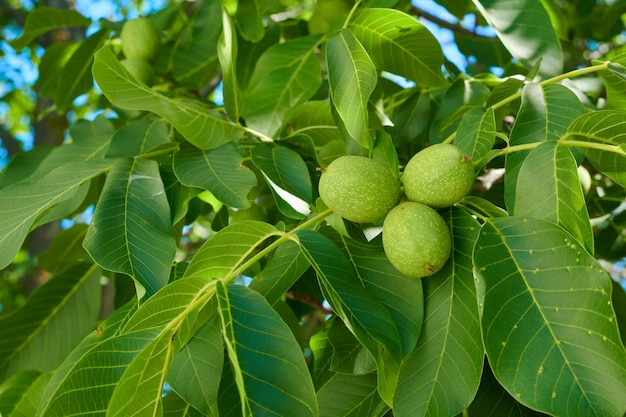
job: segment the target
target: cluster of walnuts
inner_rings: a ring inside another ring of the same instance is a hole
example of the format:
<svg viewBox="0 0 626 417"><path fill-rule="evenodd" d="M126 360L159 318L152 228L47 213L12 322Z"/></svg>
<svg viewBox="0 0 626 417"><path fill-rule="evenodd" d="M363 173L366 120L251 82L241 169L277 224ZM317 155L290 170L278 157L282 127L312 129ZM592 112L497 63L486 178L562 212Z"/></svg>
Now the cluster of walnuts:
<svg viewBox="0 0 626 417"><path fill-rule="evenodd" d="M160 51L161 43L161 39L159 30L151 20L144 17L142 17L126 21L121 29L120 38L125 59L121 60L121 64L138 80L149 85L154 77L153 63L157 60Z"/></svg>
<svg viewBox="0 0 626 417"><path fill-rule="evenodd" d="M448 260L452 249L451 234L446 223L436 210L453 205L462 199L470 190L474 181L474 170L470 159L455 145L442 143L430 146L415 154L406 165L399 180L384 162L361 156L347 155L337 158L323 171L319 184L319 194L323 202L337 214L347 220L359 223L376 223L382 221L382 237L385 253L394 267L406 275L418 278L429 276L440 270Z"/></svg>

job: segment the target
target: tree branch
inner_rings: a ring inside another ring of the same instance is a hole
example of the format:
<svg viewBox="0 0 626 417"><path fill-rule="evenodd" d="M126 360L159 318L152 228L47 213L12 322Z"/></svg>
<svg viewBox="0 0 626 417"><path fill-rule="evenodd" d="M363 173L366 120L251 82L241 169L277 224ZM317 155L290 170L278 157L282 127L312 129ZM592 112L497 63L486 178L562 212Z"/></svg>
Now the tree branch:
<svg viewBox="0 0 626 417"><path fill-rule="evenodd" d="M307 294L301 294L295 293L291 291L286 291L285 295L287 298L301 302L310 306L322 313L326 315L333 314L333 311L317 301L311 295Z"/></svg>
<svg viewBox="0 0 626 417"><path fill-rule="evenodd" d="M465 28L461 25L457 23L452 23L441 18L431 14L417 7L411 7L410 12L418 17L421 17L434 23L443 28L451 30L453 32L473 37L482 37L478 34Z"/></svg>

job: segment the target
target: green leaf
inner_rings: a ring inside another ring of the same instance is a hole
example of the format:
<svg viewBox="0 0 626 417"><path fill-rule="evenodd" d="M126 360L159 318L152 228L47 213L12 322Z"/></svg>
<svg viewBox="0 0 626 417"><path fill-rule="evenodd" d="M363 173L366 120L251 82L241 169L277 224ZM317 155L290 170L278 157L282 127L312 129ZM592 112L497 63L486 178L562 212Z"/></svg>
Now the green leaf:
<svg viewBox="0 0 626 417"><path fill-rule="evenodd" d="M137 416L148 417L157 415L161 405L161 398L166 374L173 355L173 340L176 333L176 328L170 328L163 332L154 340L144 347L126 367L125 371L115 386L106 413L106 417L133 417Z"/></svg>
<svg viewBox="0 0 626 417"><path fill-rule="evenodd" d="M32 183L26 182L15 183L0 190L0 200L4 202L0 207L0 268L4 268L12 262L31 227L36 221L48 211L63 202L72 199L83 184L108 169L110 164L106 163L82 162L69 162L51 171L42 179Z"/></svg>
<svg viewBox="0 0 626 417"><path fill-rule="evenodd" d="M222 12L222 23L223 31L219 39L217 52L221 70L223 89L224 105L231 120L238 122L240 117L242 102L242 95L239 89L237 73L237 59L238 53L237 34L231 17L224 9Z"/></svg>
<svg viewBox="0 0 626 417"><path fill-rule="evenodd" d="M534 417L547 416L546 414L540 413L525 407L514 399L497 381L493 375L489 366L485 364L479 389L474 400L468 409L468 417Z"/></svg>
<svg viewBox="0 0 626 417"><path fill-rule="evenodd" d="M212 414L202 414L194 408L188 403L175 393L176 392L171 391L164 396L162 400L163 408L163 417L205 417L207 416L212 417Z"/></svg>
<svg viewBox="0 0 626 417"><path fill-rule="evenodd" d="M277 206L282 213L289 217L300 219L311 213L309 205L312 201L312 186L308 168L298 153L283 146L273 146L261 144L252 148L250 154L252 162L260 169L274 196ZM281 190L287 191L287 195Z"/></svg>
<svg viewBox="0 0 626 417"><path fill-rule="evenodd" d="M378 394L376 388L376 374L360 375L348 375L337 373L318 390L317 395L320 411L319 417L376 417L385 415L389 408L382 400Z"/></svg>
<svg viewBox="0 0 626 417"><path fill-rule="evenodd" d="M374 147L372 150L372 158L382 162L388 166L393 176L400 180L399 160L396 148L391 135L384 131L376 130L376 137Z"/></svg>
<svg viewBox="0 0 626 417"><path fill-rule="evenodd" d="M271 236L278 236L282 234L272 225L261 221L243 221L226 226L208 240L198 249L185 272L183 278L198 276L207 279L223 278L232 274L240 267L247 257L254 253L256 247Z"/></svg>
<svg viewBox="0 0 626 417"><path fill-rule="evenodd" d="M392 117L394 123L393 132L393 136L395 144L400 144L417 141L422 134L427 131L430 121L432 110L431 96L427 93L417 92L408 97L403 103L399 105Z"/></svg>
<svg viewBox="0 0 626 417"><path fill-rule="evenodd" d="M171 58L172 74L179 83L198 89L205 88L210 82L218 67L218 41L222 28L221 9L219 1L207 1L197 5L191 17L185 17L186 25L177 38ZM181 13L177 9L176 14Z"/></svg>
<svg viewBox="0 0 626 417"><path fill-rule="evenodd" d="M500 217L504 217L508 215L506 211L501 208L488 200L482 197L468 195L464 197L462 201L461 200L462 205L468 208L470 212L475 212L480 214L484 217L496 218Z"/></svg>
<svg viewBox="0 0 626 417"><path fill-rule="evenodd" d="M330 103L327 101L311 100L295 108L290 115L288 122L291 136L302 135L306 135L310 137L314 143L320 146L324 145L334 140L342 140L342 135L335 122L331 110Z"/></svg>
<svg viewBox="0 0 626 417"><path fill-rule="evenodd" d="M350 21L349 28L354 35L363 45L377 68L402 76L424 87L442 87L448 84L441 71L444 59L443 53L438 41L429 30L412 16L398 10L369 8L356 13Z"/></svg>
<svg viewBox="0 0 626 417"><path fill-rule="evenodd" d="M455 415L463 411L472 400L478 388L481 376L484 356L480 330L479 312L476 298L471 253L480 228L478 222L469 214L461 209L453 209L445 215L453 236L453 250L451 258L440 272L424 280L424 324L415 350L403 363L394 400L394 411L398 416Z"/></svg>
<svg viewBox="0 0 626 417"><path fill-rule="evenodd" d="M439 143L447 138L457 130L464 114L476 107L483 107L487 98L490 93L489 89L482 83L475 80L459 78L446 90L434 120L431 125L428 139L431 144Z"/></svg>
<svg viewBox="0 0 626 417"><path fill-rule="evenodd" d="M42 371L32 370L24 370L13 375L1 384L0 385L0 414L7 416L9 416L18 403L27 395L30 388L42 374Z"/></svg>
<svg viewBox="0 0 626 417"><path fill-rule="evenodd" d="M245 415L261 415L271 410L272 414L288 416L319 416L317 401L312 381L299 345L289 328L261 295L244 286L230 285L226 287L218 282L218 298L224 338L230 360L235 372L241 379L238 384L240 397L243 404L241 412Z"/></svg>
<svg viewBox="0 0 626 417"><path fill-rule="evenodd" d="M168 326L179 325L184 320L191 322L198 317L202 308L215 294L215 281L197 277L187 277L187 279L177 279L163 288L156 294L144 302L138 309L122 326L120 330L121 333L129 333L144 330L162 330ZM186 333L191 329L185 329L176 336L183 344L193 335Z"/></svg>
<svg viewBox="0 0 626 417"><path fill-rule="evenodd" d="M59 81L64 67L67 62L72 55L81 44L81 42L73 42L69 43L63 42L51 44L46 50L38 66L39 75L36 84L40 97L52 98L56 97L58 89L63 88Z"/></svg>
<svg viewBox="0 0 626 417"><path fill-rule="evenodd" d="M65 9L61 9L54 7L35 7L28 15L24 24L22 35L20 37L9 42L11 46L17 50L20 50L27 46L39 36L53 30L76 26L85 27L90 25L92 21L75 10Z"/></svg>
<svg viewBox="0 0 626 417"><path fill-rule="evenodd" d="M558 224L573 234L589 253L594 253L593 234L583 192L578 175L576 162L570 150L557 144L554 140L542 144L530 152L519 169L515 200L516 204L512 214L521 217L533 217L548 220Z"/></svg>
<svg viewBox="0 0 626 417"><path fill-rule="evenodd" d="M364 375L373 373L378 369L374 358L356 338L341 320L336 315L328 321L330 327L327 334L328 346L332 352L329 364L329 370L333 372L352 375Z"/></svg>
<svg viewBox="0 0 626 417"><path fill-rule="evenodd" d="M482 68L488 68L494 66L505 68L509 66L512 58L510 53L503 44L498 37L477 36L473 33L467 34L460 32L454 33L454 40L460 52L467 56L474 56L478 65Z"/></svg>
<svg viewBox="0 0 626 417"><path fill-rule="evenodd" d="M176 250L176 244L170 233L171 225L170 209L165 194L157 163L153 160L137 159L121 159L114 165L109 173L83 244L94 260L105 269L130 275L135 281L140 299L146 291L150 296L168 282L170 269Z"/></svg>
<svg viewBox="0 0 626 417"><path fill-rule="evenodd" d="M100 302L99 284L100 270L92 264L84 263L74 265L64 270L39 288L29 297L24 305L10 314L0 317L0 380L22 370L31 369L46 371L56 368L65 358L68 353L93 329L99 314Z"/></svg>
<svg viewBox="0 0 626 417"><path fill-rule="evenodd" d="M379 383L378 387L380 395L387 403L391 403L391 398L395 389L399 366L403 353L402 340L393 316L383 303L360 281L356 270L334 242L320 233L308 230L297 231L297 236L305 255L315 270L323 292L333 309L347 324L353 333L375 359L378 369Z"/></svg>
<svg viewBox="0 0 626 417"><path fill-rule="evenodd" d="M57 147L40 145L38 146L34 146L32 149L15 154L0 172L0 189L1 189L11 184L21 181L30 176L44 160L48 157L50 153L59 148Z"/></svg>
<svg viewBox="0 0 626 417"><path fill-rule="evenodd" d="M624 128L626 125L626 116L622 111L607 110L605 111L599 111L585 114L577 118L568 128L568 138L570 139L601 143L607 145L614 145L614 152L586 147L582 149L590 162L598 169L623 187L626 187L626 154L623 147L626 142L626 134Z"/></svg>
<svg viewBox="0 0 626 417"><path fill-rule="evenodd" d="M78 262L91 260L88 254L85 250L82 245L88 226L82 223L76 223L75 225L67 229L62 230L57 233L49 247L46 251L38 257L38 265L50 272L54 273L71 265Z"/></svg>
<svg viewBox="0 0 626 417"><path fill-rule="evenodd" d="M89 92L93 87L93 77L91 71L94 54L102 45L109 34L109 30L102 29L81 42L80 46L75 50L62 68L58 82L64 88L57 88L55 98L55 103L60 114L68 111L72 105L72 101L80 95Z"/></svg>
<svg viewBox="0 0 626 417"><path fill-rule="evenodd" d="M121 128L114 134L106 153L106 158L119 158L141 156L157 146L170 143L168 126L165 122L154 120L139 120Z"/></svg>
<svg viewBox="0 0 626 417"><path fill-rule="evenodd" d="M128 110L141 110L150 111L159 115L172 124L189 142L202 149L210 149L215 148L225 143L238 140L244 132L223 118L217 113L194 102L174 99L165 96L136 81L132 76L122 65L115 56L110 47L104 47L96 53L92 71L95 79L104 94L115 106Z"/></svg>
<svg viewBox="0 0 626 417"><path fill-rule="evenodd" d="M479 11L496 32L499 38L511 54L529 69L541 62L539 72L544 78L560 74L563 68L563 54L558 36L547 12L543 5L541 0L524 0L512 2L507 0L472 0Z"/></svg>
<svg viewBox="0 0 626 417"><path fill-rule="evenodd" d="M353 267L337 245L327 237L317 232L306 230L296 232L303 252L317 273L321 286L326 292L334 311L348 322L351 330L368 349L373 356L377 357L380 347L384 347L392 355L400 359L402 352L402 347L399 334L391 314L375 296L363 286Z"/></svg>
<svg viewBox="0 0 626 417"><path fill-rule="evenodd" d="M253 187L257 185L257 180L255 174L243 164L242 156L232 144L225 144L215 149L209 150L202 150L192 146L183 144L174 155L173 165L175 173L181 183L189 187L196 187L208 190L220 201L232 207L245 208L250 206L248 195Z"/></svg>
<svg viewBox="0 0 626 417"><path fill-rule="evenodd" d="M316 48L319 41L319 36L309 36L290 40L272 46L263 53L257 63L250 79L241 112L247 126L255 131L272 138L278 134L291 110L311 98L318 89L322 83L319 61L315 54Z"/></svg>
<svg viewBox="0 0 626 417"><path fill-rule="evenodd" d="M38 410L37 417L52 417L72 415L91 416L105 416L110 400L119 380L135 357L158 336L158 331L140 331L111 337L82 349L68 358L62 372L57 372L51 380L44 395L44 400ZM89 378L85 379L87 373Z"/></svg>
<svg viewBox="0 0 626 417"><path fill-rule="evenodd" d="M527 406L553 415L572 416L622 416L626 410L626 352L621 342L611 301L611 281L605 270L565 231L553 223L541 219L512 217L488 220L484 225L474 251L474 264L479 276L479 293L484 294L482 317L482 327L487 355L494 373L502 385L520 402Z"/></svg>
<svg viewBox="0 0 626 417"><path fill-rule="evenodd" d="M568 130L570 123L584 113L584 107L572 91L565 87L555 84L544 86L534 83L529 83L523 89L520 109L510 135L510 145L519 145L537 142L559 140ZM529 151L525 150L508 154L505 167L507 174L505 178L505 199L507 207L510 211L514 210L518 172Z"/></svg>
<svg viewBox="0 0 626 417"><path fill-rule="evenodd" d="M377 73L374 65L364 48L349 29L344 29L326 43L326 61L328 68L328 78L331 102L335 112L335 120L344 133L347 139L351 139L364 148L371 149L373 145L373 140L368 131L369 122L368 111L368 105L369 99L377 84Z"/></svg>
<svg viewBox="0 0 626 417"><path fill-rule="evenodd" d="M52 372L50 372L39 375L27 389L15 404L11 412L4 413L3 415L14 417L31 417L35 415L37 408L47 384L52 376Z"/></svg>
<svg viewBox="0 0 626 417"><path fill-rule="evenodd" d="M237 11L235 15L238 27L243 38L252 42L257 42L261 40L265 33L265 29L263 20L264 16L263 2L259 0L238 0Z"/></svg>
<svg viewBox="0 0 626 417"><path fill-rule="evenodd" d="M626 54L621 53L611 58L612 62L607 62L607 70L599 71L598 73L603 79L605 84L607 105L608 109L615 110L626 110L626 67L622 64L626 63Z"/></svg>
<svg viewBox="0 0 626 417"><path fill-rule="evenodd" d="M304 273L308 269L309 264L300 249L298 244L292 241L288 241L278 247L256 279L250 283L249 287L263 295L270 305L274 305L284 294Z"/></svg>
<svg viewBox="0 0 626 417"><path fill-rule="evenodd" d="M105 153L114 133L114 127L110 120L108 120L103 117L98 117L92 121L80 120L73 124L69 130L71 141L66 142L60 146L53 147L44 159L34 166L30 166L30 172L23 179L30 183L34 183L50 175L52 171L66 164L70 161L74 163L84 161L103 161L105 157Z"/></svg>
<svg viewBox="0 0 626 417"><path fill-rule="evenodd" d="M220 382L220 388L218 398L218 406L220 414L218 415L221 417L242 417L242 408L241 401L237 384L234 374L233 366L231 366L229 362L225 364ZM229 357L225 356L225 361L227 361Z"/></svg>
<svg viewBox="0 0 626 417"><path fill-rule="evenodd" d="M486 156L493 147L495 141L496 125L494 111L493 109L486 110L481 107L475 107L464 114L458 127L457 133L453 143L463 150L464 154L469 155L473 162L479 161Z"/></svg>
<svg viewBox="0 0 626 417"><path fill-rule="evenodd" d="M214 315L212 320L206 323L182 349L176 353L167 375L167 382L179 396L204 415L211 416L218 416L217 402L219 383L222 373L224 358L224 350L218 316Z"/></svg>
<svg viewBox="0 0 626 417"><path fill-rule="evenodd" d="M337 233L333 233L333 238L346 253L349 260L357 274L357 278L368 292L373 295L389 312L395 324L402 342L402 356L408 355L414 348L422 326L424 302L422 287L422 281L410 278L400 273L391 265L384 252L380 239L366 243L347 238Z"/></svg>

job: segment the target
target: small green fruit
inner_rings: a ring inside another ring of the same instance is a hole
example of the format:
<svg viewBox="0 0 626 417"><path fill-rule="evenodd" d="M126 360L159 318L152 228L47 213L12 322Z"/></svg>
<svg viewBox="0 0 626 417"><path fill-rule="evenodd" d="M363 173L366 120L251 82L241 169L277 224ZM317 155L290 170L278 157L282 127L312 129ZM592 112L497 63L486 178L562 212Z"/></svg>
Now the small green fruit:
<svg viewBox="0 0 626 417"><path fill-rule="evenodd" d="M443 219L434 209L421 203L405 202L397 206L389 212L384 221L383 226L382 237L384 250L389 260L397 270L410 277L421 278L434 274L444 266L451 254L451 236L447 225Z"/></svg>
<svg viewBox="0 0 626 417"><path fill-rule="evenodd" d="M142 58L151 63L155 61L158 56L160 50L161 42L159 30L151 20L144 17L132 19L125 22L122 28L120 36L122 44L122 49L126 58Z"/></svg>
<svg viewBox="0 0 626 417"><path fill-rule="evenodd" d="M331 209L345 219L359 223L368 223L382 220L385 216L399 201L401 194L400 182L393 176L389 167L379 161L360 156L344 155L334 160L323 172L319 182L319 194L324 203Z"/></svg>
<svg viewBox="0 0 626 417"><path fill-rule="evenodd" d="M150 84L154 76L154 70L149 62L142 58L126 58L120 61L123 66L138 80L146 84Z"/></svg>
<svg viewBox="0 0 626 417"><path fill-rule="evenodd" d="M407 198L411 201L422 203L435 208L441 208L450 206L458 202L471 190L474 180L474 171L470 158L464 154L460 148L451 144L436 144L422 150L413 156L407 164L401 178Z"/></svg>

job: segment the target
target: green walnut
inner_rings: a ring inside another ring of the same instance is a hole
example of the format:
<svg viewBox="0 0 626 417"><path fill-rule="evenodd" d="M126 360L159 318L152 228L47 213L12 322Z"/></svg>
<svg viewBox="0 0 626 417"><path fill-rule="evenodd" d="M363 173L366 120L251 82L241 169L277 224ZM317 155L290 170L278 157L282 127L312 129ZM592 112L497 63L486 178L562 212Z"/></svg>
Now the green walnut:
<svg viewBox="0 0 626 417"><path fill-rule="evenodd" d="M132 19L125 22L122 28L120 36L122 46L122 50L126 58L141 58L151 63L155 62L160 50L161 40L159 31L153 22L148 18L143 17Z"/></svg>
<svg viewBox="0 0 626 417"><path fill-rule="evenodd" d="M138 80L146 84L150 85L154 75L154 70L152 66L149 62L142 58L126 58L120 61L123 66Z"/></svg>
<svg viewBox="0 0 626 417"><path fill-rule="evenodd" d="M333 160L322 173L319 183L319 193L322 200L329 208L342 217L348 220L359 223L367 223L376 222L383 219L388 212L398 203L401 195L401 187L399 182L393 175L388 166L379 161L360 156L346 155Z"/></svg>
<svg viewBox="0 0 626 417"><path fill-rule="evenodd" d="M471 160L459 147L451 144L436 144L421 150L410 159L405 168L401 178L405 194L408 200L425 204L434 208L441 208L450 206L461 200L471 189L474 182L474 172Z"/></svg>
<svg viewBox="0 0 626 417"><path fill-rule="evenodd" d="M383 247L388 259L397 270L410 277L420 278L428 276L437 272L444 266L451 254L451 235L447 225L441 216L432 208L424 204L413 202L403 202L390 211L384 220L382 233Z"/></svg>

